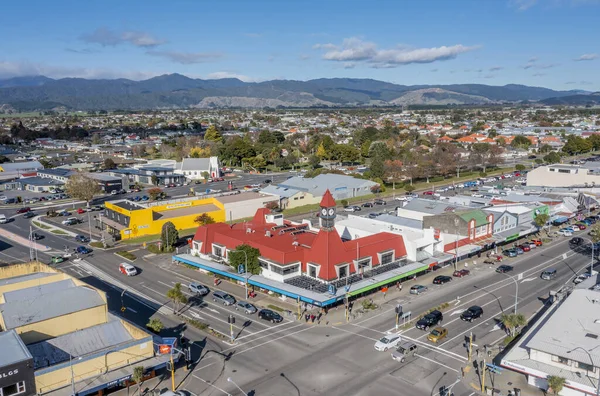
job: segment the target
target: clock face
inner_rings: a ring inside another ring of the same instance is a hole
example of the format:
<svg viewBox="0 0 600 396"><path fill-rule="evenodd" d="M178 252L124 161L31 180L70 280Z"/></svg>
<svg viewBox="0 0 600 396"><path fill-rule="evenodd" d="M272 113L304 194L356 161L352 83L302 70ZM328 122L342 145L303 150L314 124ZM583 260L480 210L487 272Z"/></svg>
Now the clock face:
<svg viewBox="0 0 600 396"><path fill-rule="evenodd" d="M327 210L326 208L322 208L321 211L321 213L323 216L327 216Z"/></svg>
<svg viewBox="0 0 600 396"><path fill-rule="evenodd" d="M333 208L330 208L328 211L329 215L332 216L334 215L335 211Z"/></svg>

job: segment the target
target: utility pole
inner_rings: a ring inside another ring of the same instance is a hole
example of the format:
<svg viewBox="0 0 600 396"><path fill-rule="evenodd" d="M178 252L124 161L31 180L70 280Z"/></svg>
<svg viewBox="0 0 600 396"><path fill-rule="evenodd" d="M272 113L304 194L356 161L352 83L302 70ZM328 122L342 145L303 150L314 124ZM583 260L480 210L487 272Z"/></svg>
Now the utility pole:
<svg viewBox="0 0 600 396"><path fill-rule="evenodd" d="M228 317L228 322L230 325L230 333L231 341L233 344L234 340L233 325L235 322L235 318L234 316L230 314Z"/></svg>
<svg viewBox="0 0 600 396"><path fill-rule="evenodd" d="M90 210L89 207L87 212L88 214L88 220L89 234L90 242L92 239L92 234L91 217Z"/></svg>
<svg viewBox="0 0 600 396"><path fill-rule="evenodd" d="M482 377L481 386L481 392L485 392L485 376L486 368L485 357L483 358L481 369L481 379Z"/></svg>

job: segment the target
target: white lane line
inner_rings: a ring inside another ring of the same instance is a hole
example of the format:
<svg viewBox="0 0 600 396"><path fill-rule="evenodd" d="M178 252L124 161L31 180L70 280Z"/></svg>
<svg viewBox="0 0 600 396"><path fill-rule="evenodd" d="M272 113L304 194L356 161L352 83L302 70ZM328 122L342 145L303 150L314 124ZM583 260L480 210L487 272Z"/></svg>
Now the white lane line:
<svg viewBox="0 0 600 396"><path fill-rule="evenodd" d="M355 333L351 331L344 329L338 327L332 326L332 328L357 336L376 342L379 340L359 333Z"/></svg>
<svg viewBox="0 0 600 396"><path fill-rule="evenodd" d="M289 328L287 328L282 330L278 330L272 333L260 336L243 343L237 343L231 347L222 351L223 353L232 349L260 340L274 335L286 330L292 330L299 327L304 327L304 325L300 324ZM311 329L313 327L306 327L305 330L307 329ZM288 335L285 335L281 337L284 337ZM294 333L289 333L292 334L296 334ZM260 344L258 345L262 345L264 344Z"/></svg>
<svg viewBox="0 0 600 396"><path fill-rule="evenodd" d="M418 354L415 354L415 356L417 356L421 358L437 364L446 368L453 371L458 373L458 370L455 369L438 361L434 360Z"/></svg>
<svg viewBox="0 0 600 396"><path fill-rule="evenodd" d="M435 351L447 357L463 362L467 360L467 358L463 356L453 352L443 349L440 347L428 344L422 341L408 337L403 335L402 338L413 342L427 349Z"/></svg>
<svg viewBox="0 0 600 396"><path fill-rule="evenodd" d="M257 331L255 333L242 336L237 338L237 340L241 340L248 337L252 335L254 335L267 331L283 326L293 323L294 322L289 321L285 321L277 325L270 327L265 328L265 329ZM252 319L248 319L248 320L252 320L254 323L253 317Z"/></svg>
<svg viewBox="0 0 600 396"><path fill-rule="evenodd" d="M305 328L292 333L287 334L264 342L250 347L246 349L239 352L236 352L233 358L234 358L239 355L249 351L265 345L279 340L285 338L290 337L299 333L312 329L312 327L307 327ZM236 346L229 348L222 351L222 353L235 348Z"/></svg>
<svg viewBox="0 0 600 396"><path fill-rule="evenodd" d="M134 313L137 313L137 311L132 308L128 307L126 307L126 309Z"/></svg>
<svg viewBox="0 0 600 396"><path fill-rule="evenodd" d="M209 382L194 374L192 376L200 380L204 383L220 391L226 395L231 396L232 396L231 394L216 386Z"/></svg>

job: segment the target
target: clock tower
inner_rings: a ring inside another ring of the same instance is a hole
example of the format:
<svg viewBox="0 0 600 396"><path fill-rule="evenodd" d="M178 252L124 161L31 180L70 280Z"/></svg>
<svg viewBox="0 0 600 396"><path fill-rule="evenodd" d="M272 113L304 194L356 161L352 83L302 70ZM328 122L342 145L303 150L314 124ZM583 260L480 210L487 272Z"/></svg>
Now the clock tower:
<svg viewBox="0 0 600 396"><path fill-rule="evenodd" d="M326 190L321 202L319 211L320 225L322 230L329 231L333 229L334 227L336 215L336 203L334 199L329 190Z"/></svg>

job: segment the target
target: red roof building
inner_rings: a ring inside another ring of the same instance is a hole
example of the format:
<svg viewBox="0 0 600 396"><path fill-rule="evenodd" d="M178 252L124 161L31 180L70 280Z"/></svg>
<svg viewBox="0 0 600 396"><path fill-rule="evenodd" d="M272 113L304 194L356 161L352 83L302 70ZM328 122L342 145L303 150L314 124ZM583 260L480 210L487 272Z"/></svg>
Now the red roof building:
<svg viewBox="0 0 600 396"><path fill-rule="evenodd" d="M271 279L282 281L290 277L303 275L324 282L329 282L337 280L394 262L407 256L402 235L384 232L348 241L343 241L335 228L336 203L328 189L321 200L319 213L320 225L318 231L311 230L308 224L293 223L283 219L283 214L273 213L266 208L258 209L252 220L247 222L232 224L221 223L211 224L199 227L192 241L192 252L196 254L227 259L228 251L235 250L238 245L246 244L260 250L259 263L263 269L261 275Z"/></svg>

